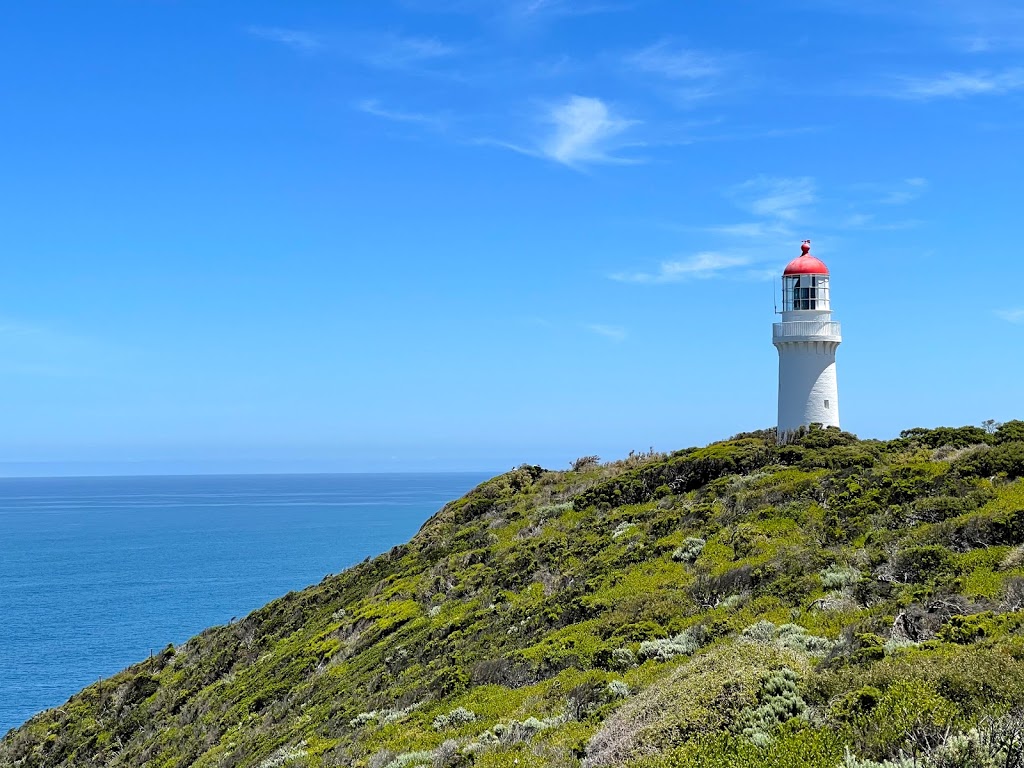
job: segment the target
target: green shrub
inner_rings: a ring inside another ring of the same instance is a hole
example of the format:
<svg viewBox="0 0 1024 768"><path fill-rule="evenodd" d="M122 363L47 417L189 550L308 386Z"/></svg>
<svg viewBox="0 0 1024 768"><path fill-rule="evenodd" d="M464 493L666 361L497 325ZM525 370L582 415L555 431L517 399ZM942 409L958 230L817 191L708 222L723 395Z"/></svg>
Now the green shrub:
<svg viewBox="0 0 1024 768"><path fill-rule="evenodd" d="M902 431L899 437L909 442L920 443L933 449L943 446L958 448L992 442L994 438L981 427L968 426L958 428L942 427L933 429L915 428Z"/></svg>
<svg viewBox="0 0 1024 768"><path fill-rule="evenodd" d="M956 462L957 468L964 473L982 477L986 477L1003 474L1012 479L1024 476L1024 441L1016 440L998 444L987 450L975 452Z"/></svg>
<svg viewBox="0 0 1024 768"><path fill-rule="evenodd" d="M1021 627L1024 623L1024 617L1019 614L999 614L990 611L972 615L953 615L939 631L938 635L943 641L961 644L968 644L984 639L989 639L1002 636Z"/></svg>
<svg viewBox="0 0 1024 768"><path fill-rule="evenodd" d="M1024 764L1024 718L1017 712L997 718L985 717L974 727L966 731L956 731L943 734L936 741L913 745L907 750L912 756L903 754L893 759L880 762L857 758L848 752L840 768L1018 768Z"/></svg>
<svg viewBox="0 0 1024 768"><path fill-rule="evenodd" d="M933 741L958 722L959 710L954 704L942 696L934 684L921 680L909 679L895 681L885 690L871 709L854 716L851 721L860 752L874 758L895 757L908 743Z"/></svg>
<svg viewBox="0 0 1024 768"><path fill-rule="evenodd" d="M837 768L843 759L844 745L840 734L828 729L821 729L795 724L784 728L765 745L756 745L748 739L727 734L700 736L663 755L639 760L628 764L629 768Z"/></svg>
<svg viewBox="0 0 1024 768"><path fill-rule="evenodd" d="M572 500L576 509L583 510L590 506L610 507L644 503L658 497L657 489L665 485L675 494L688 492L729 474L754 470L770 463L775 455L775 446L764 438L744 438L737 440L713 444L705 448L686 451L636 469L630 470L581 492Z"/></svg>
<svg viewBox="0 0 1024 768"><path fill-rule="evenodd" d="M1014 420L1002 423L996 430L994 434L995 442L998 444L1024 441L1024 421L1018 420Z"/></svg>
<svg viewBox="0 0 1024 768"><path fill-rule="evenodd" d="M906 582L921 583L934 579L951 575L954 567L954 562L948 550L938 545L919 546L900 550L893 559L892 565L896 576L899 580Z"/></svg>

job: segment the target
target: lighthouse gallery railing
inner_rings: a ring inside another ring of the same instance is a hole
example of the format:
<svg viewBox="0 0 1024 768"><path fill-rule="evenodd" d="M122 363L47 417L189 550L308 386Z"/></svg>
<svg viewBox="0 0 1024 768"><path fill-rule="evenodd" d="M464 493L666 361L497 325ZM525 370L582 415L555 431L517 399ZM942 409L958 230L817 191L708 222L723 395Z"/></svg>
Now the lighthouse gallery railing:
<svg viewBox="0 0 1024 768"><path fill-rule="evenodd" d="M835 321L801 320L773 324L773 340L781 340L798 338L812 340L832 340L841 338L841 324Z"/></svg>

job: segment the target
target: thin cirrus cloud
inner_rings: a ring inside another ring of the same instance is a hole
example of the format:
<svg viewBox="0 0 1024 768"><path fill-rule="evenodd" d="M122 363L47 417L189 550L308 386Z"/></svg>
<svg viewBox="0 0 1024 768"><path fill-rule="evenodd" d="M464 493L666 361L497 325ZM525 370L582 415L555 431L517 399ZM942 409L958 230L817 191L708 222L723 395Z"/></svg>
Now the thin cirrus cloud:
<svg viewBox="0 0 1024 768"><path fill-rule="evenodd" d="M722 65L718 61L703 53L694 50L674 47L667 41L662 41L626 56L625 63L630 67L639 71L660 76L672 80L689 81L705 79L722 74Z"/></svg>
<svg viewBox="0 0 1024 768"><path fill-rule="evenodd" d="M581 0L401 0L402 4L420 12L443 13L466 13L507 20L539 20L551 17L581 16L630 10L635 3L629 2L585 2Z"/></svg>
<svg viewBox="0 0 1024 768"><path fill-rule="evenodd" d="M617 273L610 275L611 279L621 282L648 284L671 283L694 279L706 279L716 277L725 271L750 264L750 259L744 256L715 252L701 252L686 259L665 261L661 263L657 271L648 272Z"/></svg>
<svg viewBox="0 0 1024 768"><path fill-rule="evenodd" d="M486 4L491 9L498 5L498 16L513 23L538 22L551 18L584 16L625 11L632 7L632 3L620 2L585 2L581 0L507 0L495 4L492 0Z"/></svg>
<svg viewBox="0 0 1024 768"><path fill-rule="evenodd" d="M627 337L627 333L625 329L621 327L603 324L585 324L582 328L590 332L603 337L612 341L621 342Z"/></svg>
<svg viewBox="0 0 1024 768"><path fill-rule="evenodd" d="M797 219L805 208L813 204L817 198L815 181L810 177L785 178L760 176L733 187L730 194L740 207L745 208L755 215L788 222Z"/></svg>
<svg viewBox="0 0 1024 768"><path fill-rule="evenodd" d="M997 310L995 313L998 317L1008 322L1018 324L1024 324L1024 308L1017 308L1013 309Z"/></svg>
<svg viewBox="0 0 1024 768"><path fill-rule="evenodd" d="M928 100L946 98L963 98L986 95L1002 95L1024 89L1024 68L1016 67L994 72L981 71L972 73L958 72L947 72L933 78L921 78L917 77L901 78L900 86L888 94L893 97L916 100Z"/></svg>
<svg viewBox="0 0 1024 768"><path fill-rule="evenodd" d="M623 60L625 67L641 74L665 96L678 106L688 107L715 94L726 68L721 59L696 50L675 46L670 41L664 40L625 56Z"/></svg>
<svg viewBox="0 0 1024 768"><path fill-rule="evenodd" d="M730 237L757 239L765 239L782 237L790 235L790 229L778 223L760 221L758 222L743 222L735 224L707 227L706 231Z"/></svg>
<svg viewBox="0 0 1024 768"><path fill-rule="evenodd" d="M398 110L384 107L377 99L365 99L354 105L357 110L369 115L379 118L395 122L414 124L432 128L440 128L444 127L444 121L438 116L421 113Z"/></svg>
<svg viewBox="0 0 1024 768"><path fill-rule="evenodd" d="M421 68L429 63L453 57L459 50L435 38L416 37L388 36L377 41L373 49L366 54L365 58L368 63L380 69L407 70Z"/></svg>
<svg viewBox="0 0 1024 768"><path fill-rule="evenodd" d="M909 178L890 188L878 202L883 205L902 205L917 199L926 190L928 183L926 179L918 177L913 178Z"/></svg>
<svg viewBox="0 0 1024 768"><path fill-rule="evenodd" d="M253 37L281 44L298 51L308 53L323 48L323 41L316 35L301 30L277 27L267 27L251 26L246 31Z"/></svg>

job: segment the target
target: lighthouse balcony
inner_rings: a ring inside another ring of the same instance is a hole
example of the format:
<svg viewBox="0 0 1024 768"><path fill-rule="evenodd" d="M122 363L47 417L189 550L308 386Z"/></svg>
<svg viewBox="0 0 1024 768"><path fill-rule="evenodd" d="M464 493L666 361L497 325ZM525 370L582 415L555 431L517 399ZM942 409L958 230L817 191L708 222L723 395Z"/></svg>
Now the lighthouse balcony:
<svg viewBox="0 0 1024 768"><path fill-rule="evenodd" d="M800 341L828 341L841 342L841 326L839 322L828 320L801 320L799 321L788 321L773 324L773 342Z"/></svg>

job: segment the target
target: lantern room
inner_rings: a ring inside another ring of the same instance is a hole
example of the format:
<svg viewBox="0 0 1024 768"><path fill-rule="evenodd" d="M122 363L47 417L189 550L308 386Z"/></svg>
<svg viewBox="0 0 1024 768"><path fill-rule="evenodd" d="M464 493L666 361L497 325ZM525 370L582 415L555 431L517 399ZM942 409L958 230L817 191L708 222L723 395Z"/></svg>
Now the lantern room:
<svg viewBox="0 0 1024 768"><path fill-rule="evenodd" d="M806 240L801 245L802 254L788 264L784 271L782 281L782 311L787 312L804 310L817 311L830 311L829 280L829 271L824 263L809 253L810 249L810 241Z"/></svg>

